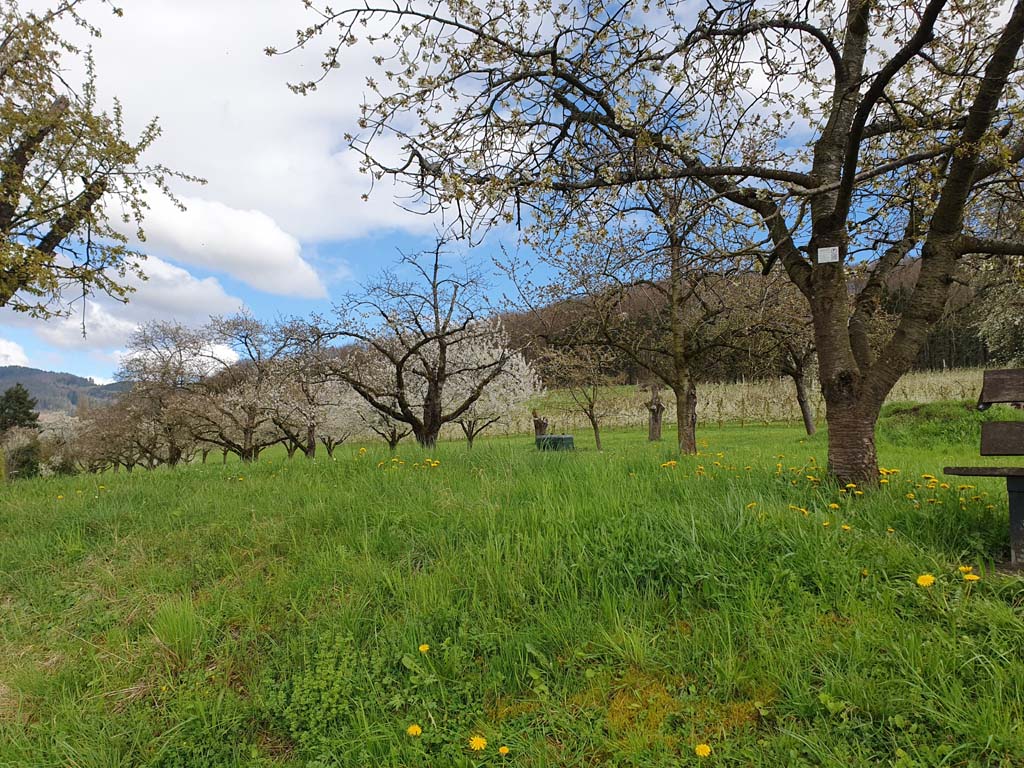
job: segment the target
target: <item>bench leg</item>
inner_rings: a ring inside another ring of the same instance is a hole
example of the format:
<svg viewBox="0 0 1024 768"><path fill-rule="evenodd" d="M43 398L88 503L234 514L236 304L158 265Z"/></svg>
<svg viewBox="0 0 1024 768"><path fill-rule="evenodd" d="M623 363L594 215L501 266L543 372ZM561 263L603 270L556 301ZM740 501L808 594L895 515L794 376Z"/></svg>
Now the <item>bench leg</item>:
<svg viewBox="0 0 1024 768"><path fill-rule="evenodd" d="M1007 477L1007 486L1009 501L1009 517L1011 556L1011 563L1015 565L1024 565L1024 477Z"/></svg>

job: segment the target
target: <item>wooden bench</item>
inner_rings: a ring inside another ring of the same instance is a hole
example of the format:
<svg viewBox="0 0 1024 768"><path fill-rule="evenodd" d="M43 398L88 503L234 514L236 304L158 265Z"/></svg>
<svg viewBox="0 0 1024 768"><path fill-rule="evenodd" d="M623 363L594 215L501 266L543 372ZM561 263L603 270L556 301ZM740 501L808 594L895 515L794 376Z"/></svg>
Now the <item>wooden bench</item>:
<svg viewBox="0 0 1024 768"><path fill-rule="evenodd" d="M946 475L982 477L1005 477L1008 491L1011 563L1015 565L1024 565L1024 467L947 467L943 470ZM979 397L978 410L985 411L994 403L1024 403L1024 370L1006 369L984 371L982 392ZM982 424L980 455L985 456L1024 456L1024 422L988 422Z"/></svg>

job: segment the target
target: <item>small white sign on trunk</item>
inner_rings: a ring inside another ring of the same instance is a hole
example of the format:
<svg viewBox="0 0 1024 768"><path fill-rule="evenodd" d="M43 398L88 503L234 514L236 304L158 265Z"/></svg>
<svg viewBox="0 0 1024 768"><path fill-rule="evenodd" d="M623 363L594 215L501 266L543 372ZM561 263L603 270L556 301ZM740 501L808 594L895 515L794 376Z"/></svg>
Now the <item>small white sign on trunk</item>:
<svg viewBox="0 0 1024 768"><path fill-rule="evenodd" d="M818 264L838 263L840 259L840 249L836 246L818 248Z"/></svg>

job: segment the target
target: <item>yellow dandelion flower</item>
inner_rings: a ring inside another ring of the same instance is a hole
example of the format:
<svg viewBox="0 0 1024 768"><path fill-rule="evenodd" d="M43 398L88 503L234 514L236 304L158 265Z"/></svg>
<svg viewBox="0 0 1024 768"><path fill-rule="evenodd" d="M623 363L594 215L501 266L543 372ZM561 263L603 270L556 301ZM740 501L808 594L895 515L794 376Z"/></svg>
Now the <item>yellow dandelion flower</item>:
<svg viewBox="0 0 1024 768"><path fill-rule="evenodd" d="M908 492L905 497L909 500L914 500L916 497L914 493L912 492Z"/></svg>
<svg viewBox="0 0 1024 768"><path fill-rule="evenodd" d="M865 578L869 575L869 571L865 568L862 568L860 572L860 577Z"/></svg>
<svg viewBox="0 0 1024 768"><path fill-rule="evenodd" d="M944 483L939 484L939 488L946 490L950 489L950 484L948 483L942 482Z"/></svg>
<svg viewBox="0 0 1024 768"><path fill-rule="evenodd" d="M700 743L702 744L697 744L694 748L694 752L698 757L705 758L710 756L712 752L711 746L705 743Z"/></svg>
<svg viewBox="0 0 1024 768"><path fill-rule="evenodd" d="M833 510L840 509L840 505L837 503L829 503L828 508Z"/></svg>
<svg viewBox="0 0 1024 768"><path fill-rule="evenodd" d="M958 569L960 573L965 574L973 572L973 566L967 565L961 565Z"/></svg>
<svg viewBox="0 0 1024 768"><path fill-rule="evenodd" d="M827 520L822 522L823 527L829 527L831 523L829 523L831 522Z"/></svg>
<svg viewBox="0 0 1024 768"><path fill-rule="evenodd" d="M367 449L365 447L361 447L359 450L359 455L364 455L367 453Z"/></svg>
<svg viewBox="0 0 1024 768"><path fill-rule="evenodd" d="M64 495L60 494L56 496L57 500L62 500L64 499Z"/></svg>
<svg viewBox="0 0 1024 768"><path fill-rule="evenodd" d="M510 747L503 745L498 749L499 754L503 756L507 756L510 752Z"/></svg>
<svg viewBox="0 0 1024 768"><path fill-rule="evenodd" d="M933 481L936 480L936 476L929 474L923 474L922 473L921 478L929 481Z"/></svg>
<svg viewBox="0 0 1024 768"><path fill-rule="evenodd" d="M862 496L864 492L860 490L856 490L852 493L857 496Z"/></svg>
<svg viewBox="0 0 1024 768"><path fill-rule="evenodd" d="M847 483L844 487L847 489L854 489L858 486L854 483Z"/></svg>
<svg viewBox="0 0 1024 768"><path fill-rule="evenodd" d="M749 510L754 508L757 507L757 502L751 502L747 504L745 508Z"/></svg>
<svg viewBox="0 0 1024 768"><path fill-rule="evenodd" d="M929 573L925 573L918 576L916 580L917 585L924 588L930 588L935 582L935 576Z"/></svg>
<svg viewBox="0 0 1024 768"><path fill-rule="evenodd" d="M895 529L891 527L889 527L885 530L887 530L887 533L891 534L895 533Z"/></svg>
<svg viewBox="0 0 1024 768"><path fill-rule="evenodd" d="M883 478L879 480L880 485L881 484L889 484L889 480L887 478Z"/></svg>
<svg viewBox="0 0 1024 768"><path fill-rule="evenodd" d="M468 743L471 750L476 752L483 751L487 745L486 739L480 735L475 735L470 738Z"/></svg>
<svg viewBox="0 0 1024 768"><path fill-rule="evenodd" d="M843 524L840 528L844 531L849 531L851 530L851 526L847 524Z"/></svg>
<svg viewBox="0 0 1024 768"><path fill-rule="evenodd" d="M963 575L963 579L968 582L974 582L980 580L980 576L976 574L972 573L966 573Z"/></svg>
<svg viewBox="0 0 1024 768"><path fill-rule="evenodd" d="M422 733L422 729L420 725L413 723L407 727L406 732L410 737L419 737Z"/></svg>
<svg viewBox="0 0 1024 768"><path fill-rule="evenodd" d="M420 653L425 654L430 650L429 644L425 644L425 643L418 646L418 649Z"/></svg>

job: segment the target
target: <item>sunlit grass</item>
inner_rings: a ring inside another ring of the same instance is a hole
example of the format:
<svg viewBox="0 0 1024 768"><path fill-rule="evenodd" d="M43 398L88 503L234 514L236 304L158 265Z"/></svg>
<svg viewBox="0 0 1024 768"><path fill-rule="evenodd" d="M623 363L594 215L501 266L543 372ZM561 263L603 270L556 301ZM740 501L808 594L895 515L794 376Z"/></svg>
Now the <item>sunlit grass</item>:
<svg viewBox="0 0 1024 768"><path fill-rule="evenodd" d="M1021 581L992 569L1006 549L1005 489L999 480L944 478L941 466L977 460L976 424L946 432L902 418L883 426L880 451L888 482L878 490L838 489L824 479L824 435L807 440L796 427L714 427L701 431L701 456L676 458L669 433L661 445L646 444L640 431L611 431L602 454L585 448L570 454L538 454L526 437L443 444L430 454L402 445L396 461L375 443L346 445L332 461L285 460L274 453L254 466L209 464L171 471L37 480L5 487L0 505L0 766L399 766L1014 765L1024 760L1024 630ZM960 565L971 565L981 580L965 581ZM483 750L469 748L474 735L487 740ZM925 573L936 576L931 587L916 584ZM699 758L696 745L710 745L711 757Z"/></svg>

